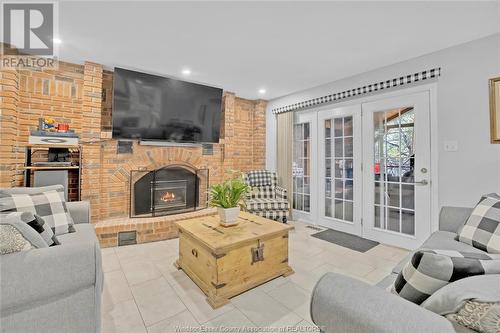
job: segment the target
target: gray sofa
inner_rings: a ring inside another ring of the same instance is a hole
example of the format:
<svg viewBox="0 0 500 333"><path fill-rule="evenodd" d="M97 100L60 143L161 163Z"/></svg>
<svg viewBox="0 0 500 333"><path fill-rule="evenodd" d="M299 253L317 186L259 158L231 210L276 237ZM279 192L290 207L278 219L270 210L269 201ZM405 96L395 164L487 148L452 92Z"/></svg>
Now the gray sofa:
<svg viewBox="0 0 500 333"><path fill-rule="evenodd" d="M311 317L314 323L326 333L399 333L403 332L428 333L440 333L475 332L450 321L444 317L406 300L385 290L389 286L393 283L397 275L411 258L412 254L409 255L395 266L391 274L385 278L376 286L372 286L361 281L333 273L327 273L318 282L313 291L311 302ZM472 210L468 208L448 207L443 207L440 214L439 223L439 231L434 232L423 244L420 248L454 250L465 252L483 252L469 245L454 240L457 231L465 222ZM491 290L496 286L483 286L487 290Z"/></svg>
<svg viewBox="0 0 500 333"><path fill-rule="evenodd" d="M75 223L76 232L57 236L61 245L24 251L0 256L0 332L83 332L100 332L100 313L103 276L100 247L93 226L90 222L89 206L88 202L68 202L67 207ZM45 190L50 187L44 188L27 188L1 189L5 192L32 193Z"/></svg>

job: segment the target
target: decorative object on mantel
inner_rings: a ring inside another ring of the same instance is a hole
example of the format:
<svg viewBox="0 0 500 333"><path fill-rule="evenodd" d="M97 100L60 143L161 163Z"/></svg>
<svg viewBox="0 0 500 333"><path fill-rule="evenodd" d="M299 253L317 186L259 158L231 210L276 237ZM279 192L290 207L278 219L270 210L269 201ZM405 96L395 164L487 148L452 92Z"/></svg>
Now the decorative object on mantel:
<svg viewBox="0 0 500 333"><path fill-rule="evenodd" d="M35 144L66 145L79 145L79 137L74 131L69 129L69 124L63 123L56 124L54 119L50 118L39 118L39 124L37 130L31 130L28 142L32 145Z"/></svg>
<svg viewBox="0 0 500 333"><path fill-rule="evenodd" d="M209 206L216 207L220 218L220 225L226 227L238 225L238 218L241 208L245 209L245 204L244 200L245 196L251 189L244 181L241 176L234 178L232 178L222 183L213 185L210 188L210 195Z"/></svg>
<svg viewBox="0 0 500 333"><path fill-rule="evenodd" d="M324 96L288 105L272 109L273 114L277 114L320 105L349 98L374 92L384 90L434 78L438 78L441 74L441 68L435 68L415 73L371 84Z"/></svg>
<svg viewBox="0 0 500 333"><path fill-rule="evenodd" d="M490 125L491 131L491 143L500 143L500 77L496 77L498 78L493 78L489 80L490 94L490 107L491 127Z"/></svg>

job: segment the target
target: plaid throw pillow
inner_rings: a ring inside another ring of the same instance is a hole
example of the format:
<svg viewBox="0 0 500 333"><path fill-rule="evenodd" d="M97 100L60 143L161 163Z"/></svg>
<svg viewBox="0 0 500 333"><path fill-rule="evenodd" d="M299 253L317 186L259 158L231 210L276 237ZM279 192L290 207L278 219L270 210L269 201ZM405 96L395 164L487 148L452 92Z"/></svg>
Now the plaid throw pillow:
<svg viewBox="0 0 500 333"><path fill-rule="evenodd" d="M419 305L439 289L450 283L460 279L475 275L492 274L500 274L500 255L491 255L484 253L464 253L456 251L442 250L422 250L416 252L412 258L398 275L392 288L392 292Z"/></svg>
<svg viewBox="0 0 500 333"><path fill-rule="evenodd" d="M0 211L8 211L29 212L42 218L51 228L55 235L59 235L75 231L73 225L74 223L67 209L63 194L54 190L33 194L5 194L0 199Z"/></svg>
<svg viewBox="0 0 500 333"><path fill-rule="evenodd" d="M253 171L250 171L247 176L249 185L253 187L257 186L261 186L272 185L271 180L271 174L269 171L265 170L257 170Z"/></svg>
<svg viewBox="0 0 500 333"><path fill-rule="evenodd" d="M44 219L39 216L35 215L32 221L28 222L26 223L41 235L41 236L50 248L50 246L60 245L60 243L56 237L51 227L46 224L48 223L45 223Z"/></svg>
<svg viewBox="0 0 500 333"><path fill-rule="evenodd" d="M500 197L495 194L488 194L490 195L483 196L458 234L456 240L473 246L474 247L490 253L500 253Z"/></svg>

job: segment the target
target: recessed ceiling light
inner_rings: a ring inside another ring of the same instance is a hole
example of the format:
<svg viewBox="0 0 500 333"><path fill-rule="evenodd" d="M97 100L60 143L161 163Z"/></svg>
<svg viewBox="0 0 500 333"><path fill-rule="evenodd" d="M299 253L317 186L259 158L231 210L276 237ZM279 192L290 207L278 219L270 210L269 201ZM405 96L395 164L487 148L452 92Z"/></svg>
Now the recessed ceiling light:
<svg viewBox="0 0 500 333"><path fill-rule="evenodd" d="M61 44L62 42L62 40L58 38L53 38L53 42L56 44Z"/></svg>
<svg viewBox="0 0 500 333"><path fill-rule="evenodd" d="M258 90L258 93L261 94L261 95L266 93L266 89L262 88Z"/></svg>
<svg viewBox="0 0 500 333"><path fill-rule="evenodd" d="M182 74L185 75L189 75L191 74L191 70L188 68L186 68L182 70Z"/></svg>

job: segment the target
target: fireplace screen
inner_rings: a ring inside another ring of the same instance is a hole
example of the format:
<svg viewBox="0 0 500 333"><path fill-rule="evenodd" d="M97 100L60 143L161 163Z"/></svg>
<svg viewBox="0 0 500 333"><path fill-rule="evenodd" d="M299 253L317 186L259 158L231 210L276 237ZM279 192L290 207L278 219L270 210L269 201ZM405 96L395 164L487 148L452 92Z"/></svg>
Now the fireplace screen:
<svg viewBox="0 0 500 333"><path fill-rule="evenodd" d="M181 165L171 165L155 170L135 170L131 171L130 182L130 217L146 217L157 216L180 213L191 211L201 208L207 207L208 174L208 169L194 169Z"/></svg>

